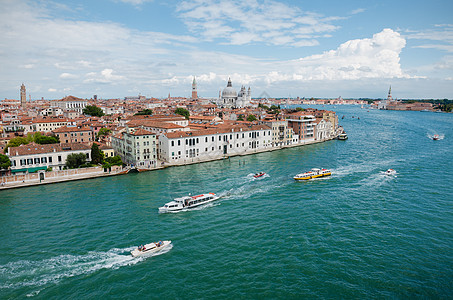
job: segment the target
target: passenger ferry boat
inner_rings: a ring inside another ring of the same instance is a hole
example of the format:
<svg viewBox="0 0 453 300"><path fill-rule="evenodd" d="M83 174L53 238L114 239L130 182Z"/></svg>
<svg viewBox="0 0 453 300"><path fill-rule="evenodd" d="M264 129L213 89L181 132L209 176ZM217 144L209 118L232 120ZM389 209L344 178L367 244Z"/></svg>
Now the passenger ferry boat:
<svg viewBox="0 0 453 300"><path fill-rule="evenodd" d="M176 198L172 201L167 203L163 206L158 208L159 213L176 212L193 208L203 205L216 200L220 198L216 194L212 193L202 194L194 196L185 196L180 198Z"/></svg>
<svg viewBox="0 0 453 300"><path fill-rule="evenodd" d="M298 174L295 176L294 177L295 180L308 180L321 177L329 176L331 175L331 171L327 169L323 169L313 168L311 171L299 174Z"/></svg>

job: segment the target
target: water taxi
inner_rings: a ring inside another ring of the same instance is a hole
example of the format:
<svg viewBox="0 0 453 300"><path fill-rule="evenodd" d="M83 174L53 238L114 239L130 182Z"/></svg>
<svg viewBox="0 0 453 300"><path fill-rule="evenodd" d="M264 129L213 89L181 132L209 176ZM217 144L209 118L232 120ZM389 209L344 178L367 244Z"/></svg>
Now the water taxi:
<svg viewBox="0 0 453 300"><path fill-rule="evenodd" d="M159 242L142 245L131 251L131 255L134 257L142 256L146 254L149 254L159 252L163 250L168 247L171 243L171 241L159 241Z"/></svg>
<svg viewBox="0 0 453 300"><path fill-rule="evenodd" d="M327 169L323 169L313 168L311 171L299 174L298 174L295 176L294 177L295 180L308 180L321 177L329 176L331 175L331 171Z"/></svg>
<svg viewBox="0 0 453 300"><path fill-rule="evenodd" d="M392 176L396 175L396 171L393 169L389 169L383 173L386 175L391 176Z"/></svg>
<svg viewBox="0 0 453 300"><path fill-rule="evenodd" d="M260 172L253 175L254 178L258 178L263 176L267 173L263 172Z"/></svg>
<svg viewBox="0 0 453 300"><path fill-rule="evenodd" d="M216 200L220 198L216 194L212 193L202 194L194 196L185 196L180 198L176 198L172 201L167 203L163 206L158 208L159 213L176 212L193 208L203 205Z"/></svg>
<svg viewBox="0 0 453 300"><path fill-rule="evenodd" d="M433 135L432 139L435 140L439 140L440 139L439 135L435 134L436 135Z"/></svg>

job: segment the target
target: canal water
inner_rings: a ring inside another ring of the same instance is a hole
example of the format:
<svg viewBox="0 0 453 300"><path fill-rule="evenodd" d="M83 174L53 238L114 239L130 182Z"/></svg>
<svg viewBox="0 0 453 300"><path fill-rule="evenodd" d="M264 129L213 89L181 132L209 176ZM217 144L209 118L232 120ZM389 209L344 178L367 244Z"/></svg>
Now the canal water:
<svg viewBox="0 0 453 300"><path fill-rule="evenodd" d="M451 298L453 288L453 115L440 113L368 110L355 106L325 106L336 112L349 137L346 141L331 141L323 143L199 164L165 169L151 172L0 191L0 298L111 298L201 298L205 299L232 298ZM158 214L157 208L176 197L212 191L223 196L221 200L196 210L174 214ZM165 253L145 258L132 258L129 253L135 246L159 240L171 240L174 246ZM296 182L291 178L296 174L316 167L331 168L333 176L308 182ZM395 177L382 175L389 167L398 171ZM269 175L255 180L251 174L263 171ZM438 133L442 140L434 141L429 137Z"/></svg>

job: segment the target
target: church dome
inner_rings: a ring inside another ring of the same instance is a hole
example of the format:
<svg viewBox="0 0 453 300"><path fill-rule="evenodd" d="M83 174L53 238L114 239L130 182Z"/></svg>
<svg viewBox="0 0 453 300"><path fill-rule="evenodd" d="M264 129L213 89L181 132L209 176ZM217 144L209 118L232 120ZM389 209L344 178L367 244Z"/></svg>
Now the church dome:
<svg viewBox="0 0 453 300"><path fill-rule="evenodd" d="M222 98L233 98L237 97L237 93L235 89L233 88L231 83L231 79L229 79L227 86L222 92Z"/></svg>

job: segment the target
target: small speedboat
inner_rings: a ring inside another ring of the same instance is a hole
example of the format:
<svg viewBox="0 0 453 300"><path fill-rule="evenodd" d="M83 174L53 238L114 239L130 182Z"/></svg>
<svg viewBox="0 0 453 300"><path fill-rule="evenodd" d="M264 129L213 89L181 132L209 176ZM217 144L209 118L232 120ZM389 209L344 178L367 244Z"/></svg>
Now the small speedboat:
<svg viewBox="0 0 453 300"><path fill-rule="evenodd" d="M299 174L298 174L295 176L294 177L295 180L308 180L321 177L329 176L331 175L331 171L327 169L323 169L313 168L311 171Z"/></svg>
<svg viewBox="0 0 453 300"><path fill-rule="evenodd" d="M263 176L267 173L263 172L258 172L260 173L255 173L257 174L253 175L254 178L258 178Z"/></svg>
<svg viewBox="0 0 453 300"><path fill-rule="evenodd" d="M185 196L180 198L176 198L172 201L167 203L163 206L158 208L159 213L176 212L193 208L203 205L221 198L214 193L209 193L207 194L202 194L194 196Z"/></svg>
<svg viewBox="0 0 453 300"><path fill-rule="evenodd" d="M440 139L439 135L435 134L436 135L433 135L432 139L435 140L439 140Z"/></svg>
<svg viewBox="0 0 453 300"><path fill-rule="evenodd" d="M165 249L170 245L171 245L171 241L159 241L159 242L142 245L131 251L131 255L134 257L142 256L146 254L149 254L159 252Z"/></svg>
<svg viewBox="0 0 453 300"><path fill-rule="evenodd" d="M392 176L396 175L396 171L393 169L389 169L383 173L386 175L391 176Z"/></svg>
<svg viewBox="0 0 453 300"><path fill-rule="evenodd" d="M337 137L338 140L347 140L348 138L347 134L343 132L344 133L340 133Z"/></svg>

